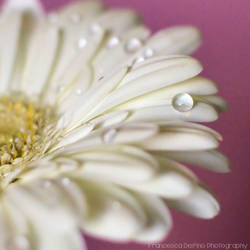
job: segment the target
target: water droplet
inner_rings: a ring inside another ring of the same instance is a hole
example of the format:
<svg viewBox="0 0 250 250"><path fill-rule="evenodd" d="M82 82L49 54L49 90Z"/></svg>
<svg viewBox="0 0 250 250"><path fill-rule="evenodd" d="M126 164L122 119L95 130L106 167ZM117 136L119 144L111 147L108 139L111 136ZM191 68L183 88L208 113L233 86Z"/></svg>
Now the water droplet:
<svg viewBox="0 0 250 250"><path fill-rule="evenodd" d="M138 57L135 61L134 63L137 64L141 63L145 61L145 58L141 56L142 57Z"/></svg>
<svg viewBox="0 0 250 250"><path fill-rule="evenodd" d="M194 100L193 100L192 96L187 93L180 93L175 96L172 101L172 104L175 109L180 112L185 112L189 111L193 108L194 104Z"/></svg>
<svg viewBox="0 0 250 250"><path fill-rule="evenodd" d="M82 17L79 13L74 13L76 14L73 14L70 18L73 23L79 23L81 21Z"/></svg>
<svg viewBox="0 0 250 250"><path fill-rule="evenodd" d="M91 25L90 28L90 32L93 34L100 32L102 29L100 25L96 23L95 23Z"/></svg>
<svg viewBox="0 0 250 250"><path fill-rule="evenodd" d="M125 44L125 48L126 52L130 53L134 53L135 52L142 46L142 42L138 39L137 38L133 38L131 39Z"/></svg>
<svg viewBox="0 0 250 250"><path fill-rule="evenodd" d="M61 180L61 181L64 186L68 186L71 182L71 180L69 178L65 177Z"/></svg>
<svg viewBox="0 0 250 250"><path fill-rule="evenodd" d="M107 48L110 49L116 47L118 44L119 46L120 41L119 38L114 36L115 37L110 38L110 39L107 44Z"/></svg>
<svg viewBox="0 0 250 250"><path fill-rule="evenodd" d="M87 130L91 131L95 128L95 124L91 122L89 122L84 125L85 126Z"/></svg>
<svg viewBox="0 0 250 250"><path fill-rule="evenodd" d="M83 94L83 90L79 88L80 89L76 89L75 93L77 93L75 94L79 96Z"/></svg>
<svg viewBox="0 0 250 250"><path fill-rule="evenodd" d="M85 38L81 38L79 39L77 44L79 49L81 49L85 47L86 47L87 43L87 40Z"/></svg>
<svg viewBox="0 0 250 250"><path fill-rule="evenodd" d="M154 50L150 48L147 48L144 52L144 56L145 58L149 58L153 56L154 54Z"/></svg>
<svg viewBox="0 0 250 250"><path fill-rule="evenodd" d="M107 131L103 134L103 139L104 143L111 143L114 139L116 137L117 131L116 129L111 129Z"/></svg>

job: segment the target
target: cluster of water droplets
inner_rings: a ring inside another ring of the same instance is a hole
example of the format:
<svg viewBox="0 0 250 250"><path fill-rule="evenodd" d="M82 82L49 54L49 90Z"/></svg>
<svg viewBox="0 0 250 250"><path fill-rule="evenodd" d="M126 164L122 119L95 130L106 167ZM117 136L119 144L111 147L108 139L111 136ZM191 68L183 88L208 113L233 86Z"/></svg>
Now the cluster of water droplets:
<svg viewBox="0 0 250 250"><path fill-rule="evenodd" d="M144 42L138 38L133 37L124 42L115 34L109 38L106 45L106 49L110 50L122 45L124 50L128 54L135 55L135 59L133 61L132 65L136 65L142 63L146 60L154 56L156 51L152 48L144 46ZM187 112L191 110L194 105L194 101L191 95L187 93L180 93L173 97L172 101L172 105L174 109L180 112ZM73 24L80 24L83 20L83 16L79 13L73 13L69 18L69 22ZM84 49L88 44L88 39L85 37L80 37L76 42L76 46L78 50ZM92 23L89 28L89 35L93 35L102 30L101 24L96 23ZM49 14L49 19L51 23L56 23L60 19L56 13ZM77 96L82 95L83 91L79 88L74 91ZM112 131L105 136L105 138L113 137L114 131ZM62 91L62 85L60 91Z"/></svg>

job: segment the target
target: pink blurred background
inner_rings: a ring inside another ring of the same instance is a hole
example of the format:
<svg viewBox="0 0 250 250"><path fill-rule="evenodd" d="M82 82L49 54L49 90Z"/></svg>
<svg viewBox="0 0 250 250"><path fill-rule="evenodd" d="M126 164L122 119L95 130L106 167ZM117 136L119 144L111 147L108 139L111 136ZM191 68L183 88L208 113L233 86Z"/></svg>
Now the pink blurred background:
<svg viewBox="0 0 250 250"><path fill-rule="evenodd" d="M250 149L250 45L250 1L244 0L219 0L215 1L193 0L104 0L105 3L112 7L127 7L136 9L144 18L149 27L154 31L173 25L191 24L199 28L202 32L204 41L202 46L194 56L201 60L204 66L203 74L217 82L220 88L220 94L228 100L230 107L230 112L222 115L219 121L211 126L219 131L224 137L224 141L221 146L222 151L230 158L233 170L231 174L217 174L195 169L202 180L210 186L220 199L222 208L220 215L213 220L205 221L190 217L177 212L173 212L174 222L174 228L165 242L172 243L206 243L210 242L221 243L242 243L249 244L250 249L250 163L249 159ZM151 249L147 246L132 244L127 245L113 244L93 239L87 237L87 244L90 250L134 250ZM43 0L46 8L50 10L70 2L70 0ZM121 226L118 221L117 230Z"/></svg>
<svg viewBox="0 0 250 250"><path fill-rule="evenodd" d="M112 7L127 7L135 9L144 17L145 21L152 30L156 31L162 28L173 25L191 24L199 28L202 32L204 41L202 46L194 56L200 60L204 66L203 74L217 82L220 88L220 93L229 103L231 112L221 115L220 120L210 126L221 132L224 138L221 149L230 159L232 166L232 173L221 175L200 170L193 168L203 181L208 184L220 199L222 208L220 215L212 220L206 221L190 217L177 212L173 212L174 222L174 228L165 242L172 243L243 243L248 244L250 250L250 199L249 195L250 189L250 167L249 163L250 139L250 56L250 0L219 0L215 1L193 0L103 0L106 4ZM131 244L127 245L115 244L97 240L87 237L87 243L89 250L133 250L152 249L144 245ZM70 0L42 0L47 10L51 10L70 2ZM118 221L117 230L121 226Z"/></svg>

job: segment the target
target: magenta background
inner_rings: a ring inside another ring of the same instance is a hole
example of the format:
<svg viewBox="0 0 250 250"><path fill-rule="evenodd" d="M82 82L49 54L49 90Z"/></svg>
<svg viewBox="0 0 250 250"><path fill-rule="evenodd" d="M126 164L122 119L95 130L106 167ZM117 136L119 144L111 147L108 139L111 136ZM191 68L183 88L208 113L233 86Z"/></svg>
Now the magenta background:
<svg viewBox="0 0 250 250"><path fill-rule="evenodd" d="M219 216L212 220L206 221L193 218L173 211L174 227L166 242L171 243L203 243L212 242L235 243L250 243L250 194L249 183L250 167L249 162L250 138L249 134L250 122L250 1L246 0L132 0L103 0L110 6L130 7L136 9L144 18L146 22L153 31L172 25L191 24L199 28L203 35L204 40L203 45L194 56L201 60L204 66L204 75L216 81L220 88L220 94L228 100L231 108L229 113L221 115L220 120L211 126L219 131L224 136L224 141L221 146L222 151L230 158L233 170L231 174L221 175L199 170L195 171L203 181L207 183L218 196L221 201L222 210ZM126 245L114 244L87 238L88 250L134 250L151 249L146 246L133 244ZM42 0L46 8L50 10L69 2L71 0ZM117 231L123 225L118 223Z"/></svg>

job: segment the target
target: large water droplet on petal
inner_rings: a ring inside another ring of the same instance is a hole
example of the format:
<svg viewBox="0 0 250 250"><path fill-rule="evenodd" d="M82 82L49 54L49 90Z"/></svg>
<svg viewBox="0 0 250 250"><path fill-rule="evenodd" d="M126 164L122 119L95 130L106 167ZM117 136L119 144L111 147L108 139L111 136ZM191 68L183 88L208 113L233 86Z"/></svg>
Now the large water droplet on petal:
<svg viewBox="0 0 250 250"><path fill-rule="evenodd" d="M187 93L180 93L175 96L172 101L172 104L175 109L180 112L185 112L189 111L193 108L194 104L194 100L193 100L192 96Z"/></svg>

